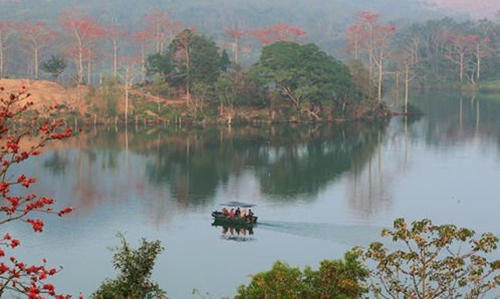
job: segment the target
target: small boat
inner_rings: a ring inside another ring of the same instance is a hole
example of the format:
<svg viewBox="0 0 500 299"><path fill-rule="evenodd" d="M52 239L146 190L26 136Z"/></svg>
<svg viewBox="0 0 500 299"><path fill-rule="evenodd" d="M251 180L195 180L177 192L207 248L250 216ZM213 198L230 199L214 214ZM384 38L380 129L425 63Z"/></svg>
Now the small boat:
<svg viewBox="0 0 500 299"><path fill-rule="evenodd" d="M213 211L211 215L214 219L214 223L220 226L226 225L234 227L251 227L257 223L257 218L250 209L256 205L240 202L235 201L231 201L231 202L220 204L224 208L221 210L217 210ZM223 211L227 211L227 208L235 209L242 211L243 209L247 210L247 214L242 216L236 215L232 216Z"/></svg>

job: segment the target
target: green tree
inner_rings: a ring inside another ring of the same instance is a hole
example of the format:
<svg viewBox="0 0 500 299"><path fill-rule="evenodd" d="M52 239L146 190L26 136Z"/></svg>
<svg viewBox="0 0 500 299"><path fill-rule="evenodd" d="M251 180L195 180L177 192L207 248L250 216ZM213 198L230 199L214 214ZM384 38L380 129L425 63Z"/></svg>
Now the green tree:
<svg viewBox="0 0 500 299"><path fill-rule="evenodd" d="M95 299L123 299L132 298L136 299L153 298L167 298L166 292L159 287L157 283L151 281L151 277L156 258L164 249L161 245L160 241L149 241L142 239L140 246L136 249L131 247L122 234L118 234L122 246L114 248L115 253L113 259L114 267L121 272L116 279L105 279L97 291L90 296Z"/></svg>
<svg viewBox="0 0 500 299"><path fill-rule="evenodd" d="M313 104L316 108L318 103L338 104L351 99L354 95L354 87L349 70L344 64L323 52L316 44L301 45L295 42L278 42L263 48L260 59L253 70L263 79L263 83L267 86L275 86L290 101L294 108L301 112L305 112L315 120L320 120L321 116L311 108Z"/></svg>
<svg viewBox="0 0 500 299"><path fill-rule="evenodd" d="M355 89L359 94L359 99L368 99L373 98L373 95L376 94L376 88L372 81L370 77L369 70L365 66L361 60L353 59L347 63L349 68L352 75L353 82Z"/></svg>
<svg viewBox="0 0 500 299"><path fill-rule="evenodd" d="M189 29L185 29L174 38L169 46L169 50L168 54L173 64L173 69L167 75L170 85L183 88L186 93L187 103L189 106L191 98L190 94L193 86L211 86L216 82L220 73L220 68L221 58L216 44L212 39L202 35L198 35Z"/></svg>
<svg viewBox="0 0 500 299"><path fill-rule="evenodd" d="M120 92L118 88L118 83L116 78L104 78L102 81L102 93L104 105L103 109L106 116L111 117L116 117L118 113L118 100L120 96Z"/></svg>
<svg viewBox="0 0 500 299"><path fill-rule="evenodd" d="M148 75L152 75L159 74L164 77L173 72L173 63L170 56L166 54L155 53L148 56L146 62L146 71Z"/></svg>
<svg viewBox="0 0 500 299"><path fill-rule="evenodd" d="M302 271L298 268L291 267L286 263L279 261L275 262L271 270L253 275L252 280L248 286L243 285L239 287L235 299L254 299L269 298L286 299L290 298L311 299L319 298L328 299L349 299L360 298L366 292L363 283L368 273L361 265L358 261L358 256L353 252L346 252L344 260L322 261L319 270L314 270L309 267Z"/></svg>
<svg viewBox="0 0 500 299"><path fill-rule="evenodd" d="M497 248L498 238L490 233L484 233L480 238L474 239L474 231L464 228L458 228L453 224L441 225L435 225L428 219L413 222L410 227L404 219L400 218L394 221L394 230L384 229L381 235L387 237L398 244L391 249L378 242L371 243L368 249L357 248L357 252L362 255L366 267L371 266L371 289L378 298L417 298L421 299L446 298L481 298L500 283L500 260L489 260L488 255Z"/></svg>
<svg viewBox="0 0 500 299"><path fill-rule="evenodd" d="M224 74L220 76L215 84L216 93L219 101L219 114L223 115L226 109L232 110L234 108L235 88L235 83L232 79L228 74Z"/></svg>
<svg viewBox="0 0 500 299"><path fill-rule="evenodd" d="M191 63L190 66L189 79L193 84L198 83L204 83L212 86L217 80L220 74L221 58L220 54L218 52L218 48L214 40L202 35L194 35L192 44L190 50Z"/></svg>
<svg viewBox="0 0 500 299"><path fill-rule="evenodd" d="M303 280L303 272L298 268L291 267L287 264L278 260L273 265L271 270L259 273L253 276L252 275L252 280L248 286L243 285L239 287L235 299L246 299L269 298L298 298L301 293L307 288Z"/></svg>
<svg viewBox="0 0 500 299"><path fill-rule="evenodd" d="M308 298L340 299L357 298L361 298L367 291L364 285L365 280L368 276L368 271L364 269L358 259L358 255L351 251L345 253L344 260L325 260L321 261L319 270L315 271L308 267L304 271L309 292Z"/></svg>
<svg viewBox="0 0 500 299"><path fill-rule="evenodd" d="M222 72L224 72L228 71L229 67L231 63L229 56L226 50L227 49L224 49L221 54L220 64L219 67Z"/></svg>
<svg viewBox="0 0 500 299"><path fill-rule="evenodd" d="M41 67L43 71L48 73L51 74L54 81L57 81L58 78L66 68L65 58L61 55L51 55L51 58L47 60L42 62Z"/></svg>
<svg viewBox="0 0 500 299"><path fill-rule="evenodd" d="M157 112L161 114L161 110L162 96L169 93L169 86L168 82L166 82L165 78L159 73L155 73L152 77L151 87L154 95L156 97L157 107Z"/></svg>

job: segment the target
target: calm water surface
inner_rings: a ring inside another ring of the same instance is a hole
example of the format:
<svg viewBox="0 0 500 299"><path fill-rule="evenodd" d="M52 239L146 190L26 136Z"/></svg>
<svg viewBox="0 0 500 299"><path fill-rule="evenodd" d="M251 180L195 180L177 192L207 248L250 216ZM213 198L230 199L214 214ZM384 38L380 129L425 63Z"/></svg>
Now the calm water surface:
<svg viewBox="0 0 500 299"><path fill-rule="evenodd" d="M365 245L376 239L381 228L390 226L395 217L406 217L409 221L428 217L436 223L454 223L481 231L500 232L500 195L500 99L434 96L414 100L425 112L425 117L406 121L397 117L386 125L302 126L290 127L148 128L140 127L97 129L85 129L80 136L62 144L54 144L41 156L24 165L22 171L34 174L41 179L35 192L55 197L61 206L72 205L77 211L65 219L48 218L45 233L33 235L27 227L15 225L10 229L24 241L23 251L31 260L34 252L48 258L50 265L64 265L64 271L53 280L62 292L88 295L97 289L103 279L116 276L111 262L113 253L107 249L118 244L116 232L122 232L133 245L141 238L160 239L166 250L157 261L153 278L167 291L170 298L191 298L194 287L216 298L235 296L237 286L250 281L250 274L270 269L273 262L280 259L294 266L317 266L320 260L340 258L353 245ZM260 222L252 234L223 233L221 227L212 227L210 212L223 202L233 200L255 203Z"/></svg>

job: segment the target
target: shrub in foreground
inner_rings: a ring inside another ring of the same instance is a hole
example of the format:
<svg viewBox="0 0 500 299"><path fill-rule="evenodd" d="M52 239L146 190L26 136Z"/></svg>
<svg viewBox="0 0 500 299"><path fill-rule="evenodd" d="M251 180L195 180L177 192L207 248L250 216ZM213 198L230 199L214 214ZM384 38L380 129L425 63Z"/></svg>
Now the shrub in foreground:
<svg viewBox="0 0 500 299"><path fill-rule="evenodd" d="M301 298L306 299L321 298L330 299L328 298L350 299L361 298L366 291L364 283L368 273L359 262L357 254L353 252L346 252L344 259L334 260L325 260L321 262L318 271L306 266L303 272L298 268L291 267L286 263L279 261L275 262L271 270L254 275L248 286L243 285L239 287L235 299L288 298Z"/></svg>
<svg viewBox="0 0 500 299"><path fill-rule="evenodd" d="M453 224L441 225L434 225L430 220L426 219L409 224L401 218L394 221L393 230L386 229L382 231L382 235L392 240L389 247L380 242L371 243L367 249L357 248L356 252L361 255L365 266L370 273L370 289L377 298L482 298L496 288L500 282L500 260L490 260L490 254L497 249L498 238L491 233L484 233L479 237L475 239L475 232L465 228L459 228Z"/></svg>

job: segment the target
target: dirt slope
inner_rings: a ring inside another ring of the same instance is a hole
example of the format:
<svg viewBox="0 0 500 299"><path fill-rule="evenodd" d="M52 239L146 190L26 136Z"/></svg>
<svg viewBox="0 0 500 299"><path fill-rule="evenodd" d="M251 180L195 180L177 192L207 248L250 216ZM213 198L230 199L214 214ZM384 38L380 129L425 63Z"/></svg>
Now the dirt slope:
<svg viewBox="0 0 500 299"><path fill-rule="evenodd" d="M29 98L34 104L33 108L38 110L55 104L64 104L71 109L75 109L81 111L87 111L87 105L85 99L89 92L89 87L83 86L68 88L66 88L54 82L42 80L20 79L10 79L2 78L0 81L0 86L4 87L5 91L12 92L19 91L24 86L31 95Z"/></svg>

